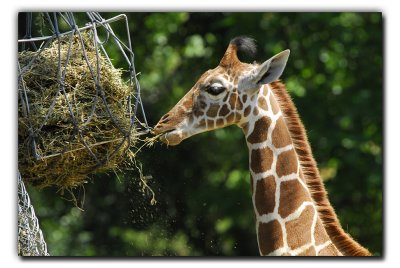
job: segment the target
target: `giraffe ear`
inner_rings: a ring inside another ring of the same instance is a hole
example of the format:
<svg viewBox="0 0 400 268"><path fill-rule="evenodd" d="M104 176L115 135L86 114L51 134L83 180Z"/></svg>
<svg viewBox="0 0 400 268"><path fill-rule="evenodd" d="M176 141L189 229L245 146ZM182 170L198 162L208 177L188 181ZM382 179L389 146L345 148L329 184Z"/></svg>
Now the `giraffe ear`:
<svg viewBox="0 0 400 268"><path fill-rule="evenodd" d="M280 77L284 70L290 53L290 52L289 48L277 54L269 59L263 63L256 69L254 78L253 83L254 83L258 86L270 83L276 80Z"/></svg>

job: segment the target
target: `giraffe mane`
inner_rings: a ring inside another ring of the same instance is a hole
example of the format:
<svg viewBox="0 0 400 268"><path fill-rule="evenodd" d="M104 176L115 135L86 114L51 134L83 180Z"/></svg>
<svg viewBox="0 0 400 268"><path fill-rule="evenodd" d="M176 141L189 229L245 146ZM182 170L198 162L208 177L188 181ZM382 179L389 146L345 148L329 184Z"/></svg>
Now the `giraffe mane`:
<svg viewBox="0 0 400 268"><path fill-rule="evenodd" d="M296 152L298 156L307 185L317 209L318 213L329 236L335 245L344 255L355 256L371 256L372 254L366 249L360 245L347 233L343 230L335 212L329 201L327 192L320 176L315 159L314 159L304 126L300 119L295 106L291 98L287 92L284 84L279 80L270 84L273 92L279 104L283 114L293 142Z"/></svg>

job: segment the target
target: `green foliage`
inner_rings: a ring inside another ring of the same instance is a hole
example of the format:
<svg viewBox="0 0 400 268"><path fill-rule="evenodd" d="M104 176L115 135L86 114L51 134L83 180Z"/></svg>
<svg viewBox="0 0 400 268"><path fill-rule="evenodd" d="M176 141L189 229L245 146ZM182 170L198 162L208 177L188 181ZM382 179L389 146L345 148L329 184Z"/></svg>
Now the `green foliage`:
<svg viewBox="0 0 400 268"><path fill-rule="evenodd" d="M382 255L382 145L383 104L382 57L382 18L381 13L358 13L128 13L137 71L141 73L139 77L149 122L154 125L193 85L203 72L217 65L231 38L240 35L248 35L258 40L258 54L253 58L241 57L248 61L262 61L288 47L292 51L283 78L306 127L310 142L330 197L344 229L376 255ZM158 203L151 207L149 193L140 191L138 175L127 170L121 183L113 174L99 176L86 186L84 212L74 208L72 203L64 200L52 189L41 191L29 188L51 255L143 256L156 255L258 255L250 193L247 149L241 131L234 126L195 136L176 147L157 145L141 153L145 175L153 175L149 183L155 192ZM116 65L123 60L117 53L112 57Z"/></svg>

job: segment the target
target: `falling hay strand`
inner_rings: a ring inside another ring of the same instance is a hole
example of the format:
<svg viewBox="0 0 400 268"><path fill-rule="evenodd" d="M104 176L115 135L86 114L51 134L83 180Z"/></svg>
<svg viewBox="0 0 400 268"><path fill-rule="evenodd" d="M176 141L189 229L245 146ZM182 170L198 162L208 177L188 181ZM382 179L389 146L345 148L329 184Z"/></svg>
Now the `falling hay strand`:
<svg viewBox="0 0 400 268"><path fill-rule="evenodd" d="M58 40L53 41L48 47L37 52L25 51L19 53L18 59L21 72L19 86L20 96L18 110L18 165L23 178L35 186L43 187L54 185L61 187L74 187L86 182L88 174L104 172L116 168L126 160L134 157L130 149L138 139L137 129L132 128L129 99L133 96L134 90L121 79L122 71L114 68L105 57L101 55L94 46L93 37L90 32L84 32L73 36L66 36Z"/></svg>

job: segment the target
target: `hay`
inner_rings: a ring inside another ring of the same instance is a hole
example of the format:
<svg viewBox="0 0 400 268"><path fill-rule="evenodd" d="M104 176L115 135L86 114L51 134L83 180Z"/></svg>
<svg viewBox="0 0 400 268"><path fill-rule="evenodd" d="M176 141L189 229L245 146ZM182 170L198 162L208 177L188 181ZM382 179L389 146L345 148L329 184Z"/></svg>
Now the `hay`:
<svg viewBox="0 0 400 268"><path fill-rule="evenodd" d="M53 185L64 188L78 186L88 180L88 174L105 172L118 167L124 163L125 159L130 159L134 156L129 148L136 142L135 129L131 128L131 105L127 102L128 98L133 96L133 88L125 83L121 78L122 72L111 65L100 53L98 58L93 43L93 36L89 33L81 33L87 58L95 76L97 75L97 58L100 66L100 81L96 91L96 85L84 56L80 40L76 34L73 38L72 45L69 53L70 35L60 40L61 69L59 66L59 47L57 39L53 42L37 56L38 52L24 51L19 53L18 58L22 72L19 86L20 96L18 110L18 167L25 181L39 187L45 187ZM65 70L64 91L60 83L68 53L70 54L68 63ZM32 64L30 62L37 57Z"/></svg>

